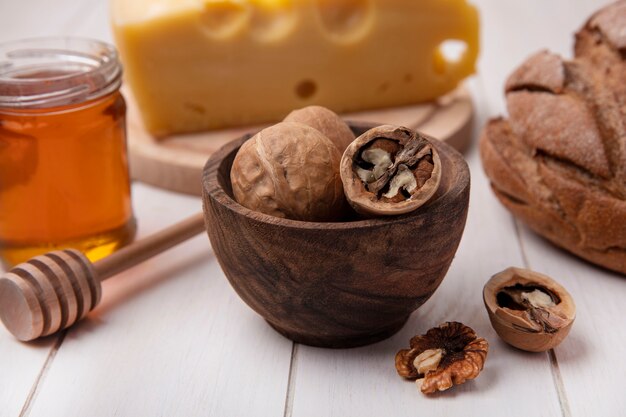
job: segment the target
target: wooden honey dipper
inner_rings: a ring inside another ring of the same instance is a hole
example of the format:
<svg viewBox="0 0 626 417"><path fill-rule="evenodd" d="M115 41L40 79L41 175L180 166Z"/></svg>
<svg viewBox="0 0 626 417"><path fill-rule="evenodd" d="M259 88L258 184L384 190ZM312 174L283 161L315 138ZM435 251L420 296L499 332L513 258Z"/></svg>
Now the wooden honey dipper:
<svg viewBox="0 0 626 417"><path fill-rule="evenodd" d="M35 257L18 265L0 277L0 318L8 330L19 340L28 341L57 332L70 326L81 319L98 305L102 292L101 282L166 250L192 237L205 230L204 217L201 212L172 226L125 247L105 258L93 263L80 251L72 249L55 251Z"/></svg>

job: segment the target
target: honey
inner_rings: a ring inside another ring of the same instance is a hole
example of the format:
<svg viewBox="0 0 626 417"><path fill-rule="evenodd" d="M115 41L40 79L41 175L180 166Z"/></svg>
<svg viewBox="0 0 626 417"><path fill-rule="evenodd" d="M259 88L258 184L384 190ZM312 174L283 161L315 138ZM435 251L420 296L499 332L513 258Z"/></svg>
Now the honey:
<svg viewBox="0 0 626 417"><path fill-rule="evenodd" d="M93 261L103 257L132 240L135 232L135 222L132 211L126 149L125 102L120 92L121 70L114 48L97 41L69 39L52 39L0 45L0 256L7 267L51 250L70 247L81 250Z"/></svg>

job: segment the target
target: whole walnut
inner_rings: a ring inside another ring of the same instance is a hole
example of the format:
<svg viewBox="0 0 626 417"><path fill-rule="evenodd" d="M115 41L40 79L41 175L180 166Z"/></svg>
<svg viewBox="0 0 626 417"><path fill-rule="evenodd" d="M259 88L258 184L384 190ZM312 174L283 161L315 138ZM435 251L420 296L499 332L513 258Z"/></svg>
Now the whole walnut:
<svg viewBox="0 0 626 417"><path fill-rule="evenodd" d="M337 147L342 154L350 143L355 140L355 136L347 124L335 113L329 109L321 106L308 106L291 112L284 120L286 122L298 122L315 128L331 140Z"/></svg>
<svg viewBox="0 0 626 417"><path fill-rule="evenodd" d="M235 158L231 170L231 180L233 192L237 202L250 209L278 217L307 221L333 221L342 216L346 204L339 169L341 156L335 145L319 131L301 123L283 122L262 130L242 145Z"/></svg>
<svg viewBox="0 0 626 417"><path fill-rule="evenodd" d="M594 14L576 35L575 59L568 61L545 50L533 55L512 74L506 84L506 96L509 119L492 119L483 130L480 146L482 161L495 193L504 206L533 229L554 243L589 261L626 275L626 0L622 0L608 6Z"/></svg>

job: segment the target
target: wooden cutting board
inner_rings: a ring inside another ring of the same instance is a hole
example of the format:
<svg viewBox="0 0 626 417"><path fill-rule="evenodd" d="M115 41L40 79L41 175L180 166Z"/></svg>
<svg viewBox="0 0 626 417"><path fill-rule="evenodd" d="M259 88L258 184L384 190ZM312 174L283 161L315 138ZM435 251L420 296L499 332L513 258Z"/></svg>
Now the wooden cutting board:
<svg viewBox="0 0 626 417"><path fill-rule="evenodd" d="M175 135L164 138L156 138L146 131L142 124L139 113L130 93L126 90L125 95L128 102L128 141L130 169L132 178L165 189L195 195L201 195L201 176L204 165L209 156L224 144L249 132L257 131L268 125L249 126L213 131ZM471 140L473 109L471 98L467 90L462 87L432 103L345 114L341 116L346 120L400 125L421 131L431 136L447 142L461 152L465 151Z"/></svg>

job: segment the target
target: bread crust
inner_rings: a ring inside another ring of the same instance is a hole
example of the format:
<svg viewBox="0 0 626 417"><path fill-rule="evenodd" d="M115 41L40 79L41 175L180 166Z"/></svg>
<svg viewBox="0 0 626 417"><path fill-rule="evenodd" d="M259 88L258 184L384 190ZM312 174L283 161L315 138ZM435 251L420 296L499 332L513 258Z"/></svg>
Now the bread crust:
<svg viewBox="0 0 626 417"><path fill-rule="evenodd" d="M536 232L561 247L595 264L626 274L626 31L626 0L620 0L593 14L575 37L575 58L569 61L547 51L541 51L527 59L508 79L505 88L509 119L498 118L490 120L481 133L480 150L483 166L496 195L503 205Z"/></svg>

